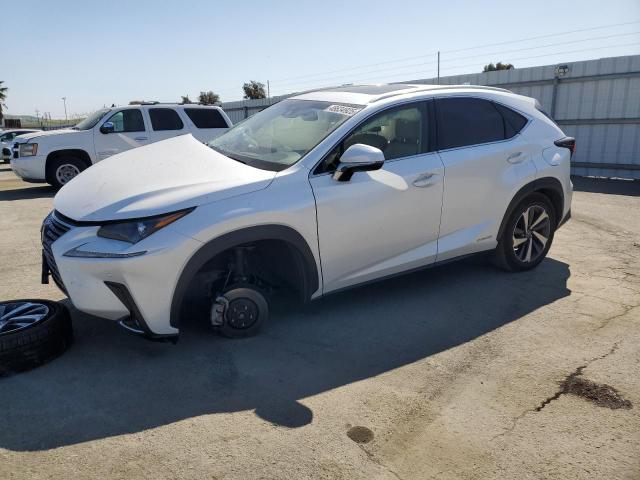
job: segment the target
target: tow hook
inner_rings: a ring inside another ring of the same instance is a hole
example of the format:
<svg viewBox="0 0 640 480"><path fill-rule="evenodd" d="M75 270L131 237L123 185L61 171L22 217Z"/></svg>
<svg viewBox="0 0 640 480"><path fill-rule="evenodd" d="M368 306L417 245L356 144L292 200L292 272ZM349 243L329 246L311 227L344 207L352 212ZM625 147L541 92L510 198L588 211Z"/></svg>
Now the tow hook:
<svg viewBox="0 0 640 480"><path fill-rule="evenodd" d="M212 326L222 326L224 323L225 314L227 307L228 309L229 301L223 296L218 296L213 303L211 309L211 322Z"/></svg>

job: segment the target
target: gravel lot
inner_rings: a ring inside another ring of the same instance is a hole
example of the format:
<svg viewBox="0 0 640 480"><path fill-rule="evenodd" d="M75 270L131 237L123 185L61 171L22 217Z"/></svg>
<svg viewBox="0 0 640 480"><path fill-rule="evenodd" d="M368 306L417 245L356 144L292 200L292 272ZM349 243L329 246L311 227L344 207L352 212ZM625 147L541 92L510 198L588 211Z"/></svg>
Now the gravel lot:
<svg viewBox="0 0 640 480"><path fill-rule="evenodd" d="M236 342L219 338L194 319L186 325L178 345L152 343L131 336L112 323L73 312L76 342L69 352L53 362L31 372L0 379L0 478L139 478L236 479L270 478L419 479L433 478L640 479L640 183L576 179L572 220L558 232L549 257L534 271L521 274L503 274L481 260L463 261L336 295L305 307L277 304L275 320L261 336ZM39 225L53 203L51 189L22 183L5 165L0 168L0 298L64 298L54 285L40 285Z"/></svg>

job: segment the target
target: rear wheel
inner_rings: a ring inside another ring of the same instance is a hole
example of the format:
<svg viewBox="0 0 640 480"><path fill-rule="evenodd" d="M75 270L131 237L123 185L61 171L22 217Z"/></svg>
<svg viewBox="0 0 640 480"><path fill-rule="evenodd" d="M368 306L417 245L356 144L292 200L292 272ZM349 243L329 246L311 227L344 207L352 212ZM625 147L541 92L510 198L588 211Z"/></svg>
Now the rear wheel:
<svg viewBox="0 0 640 480"><path fill-rule="evenodd" d="M544 259L552 243L557 223L553 206L545 195L535 193L523 200L511 214L507 222L494 254L495 263L501 268L511 271L524 271L535 267Z"/></svg>
<svg viewBox="0 0 640 480"><path fill-rule="evenodd" d="M57 189L59 189L74 178L87 167L83 161L75 157L62 157L54 159L48 166L47 173L47 182Z"/></svg>

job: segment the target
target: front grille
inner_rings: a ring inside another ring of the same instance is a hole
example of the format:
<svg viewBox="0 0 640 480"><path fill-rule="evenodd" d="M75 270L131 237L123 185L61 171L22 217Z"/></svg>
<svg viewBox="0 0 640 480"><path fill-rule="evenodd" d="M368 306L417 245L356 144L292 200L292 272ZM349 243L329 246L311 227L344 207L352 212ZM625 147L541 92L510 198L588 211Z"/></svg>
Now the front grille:
<svg viewBox="0 0 640 480"><path fill-rule="evenodd" d="M44 258L53 279L57 286L66 294L67 292L57 267L52 250L52 245L58 238L71 229L71 226L63 222L56 216L55 211L52 211L44 220L42 225L41 236Z"/></svg>

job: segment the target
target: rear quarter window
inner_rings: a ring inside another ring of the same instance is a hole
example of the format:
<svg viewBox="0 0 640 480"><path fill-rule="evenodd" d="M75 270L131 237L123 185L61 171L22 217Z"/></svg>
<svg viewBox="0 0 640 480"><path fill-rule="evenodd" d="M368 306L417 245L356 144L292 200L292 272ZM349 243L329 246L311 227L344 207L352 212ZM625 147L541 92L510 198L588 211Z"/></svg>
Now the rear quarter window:
<svg viewBox="0 0 640 480"><path fill-rule="evenodd" d="M503 105L496 103L493 104L503 117L504 118L505 138L510 138L514 136L521 131L528 122L527 118L511 109Z"/></svg>
<svg viewBox="0 0 640 480"><path fill-rule="evenodd" d="M228 125L222 115L217 109L209 108L185 108L184 111L197 128L205 129L212 128L228 128Z"/></svg>

